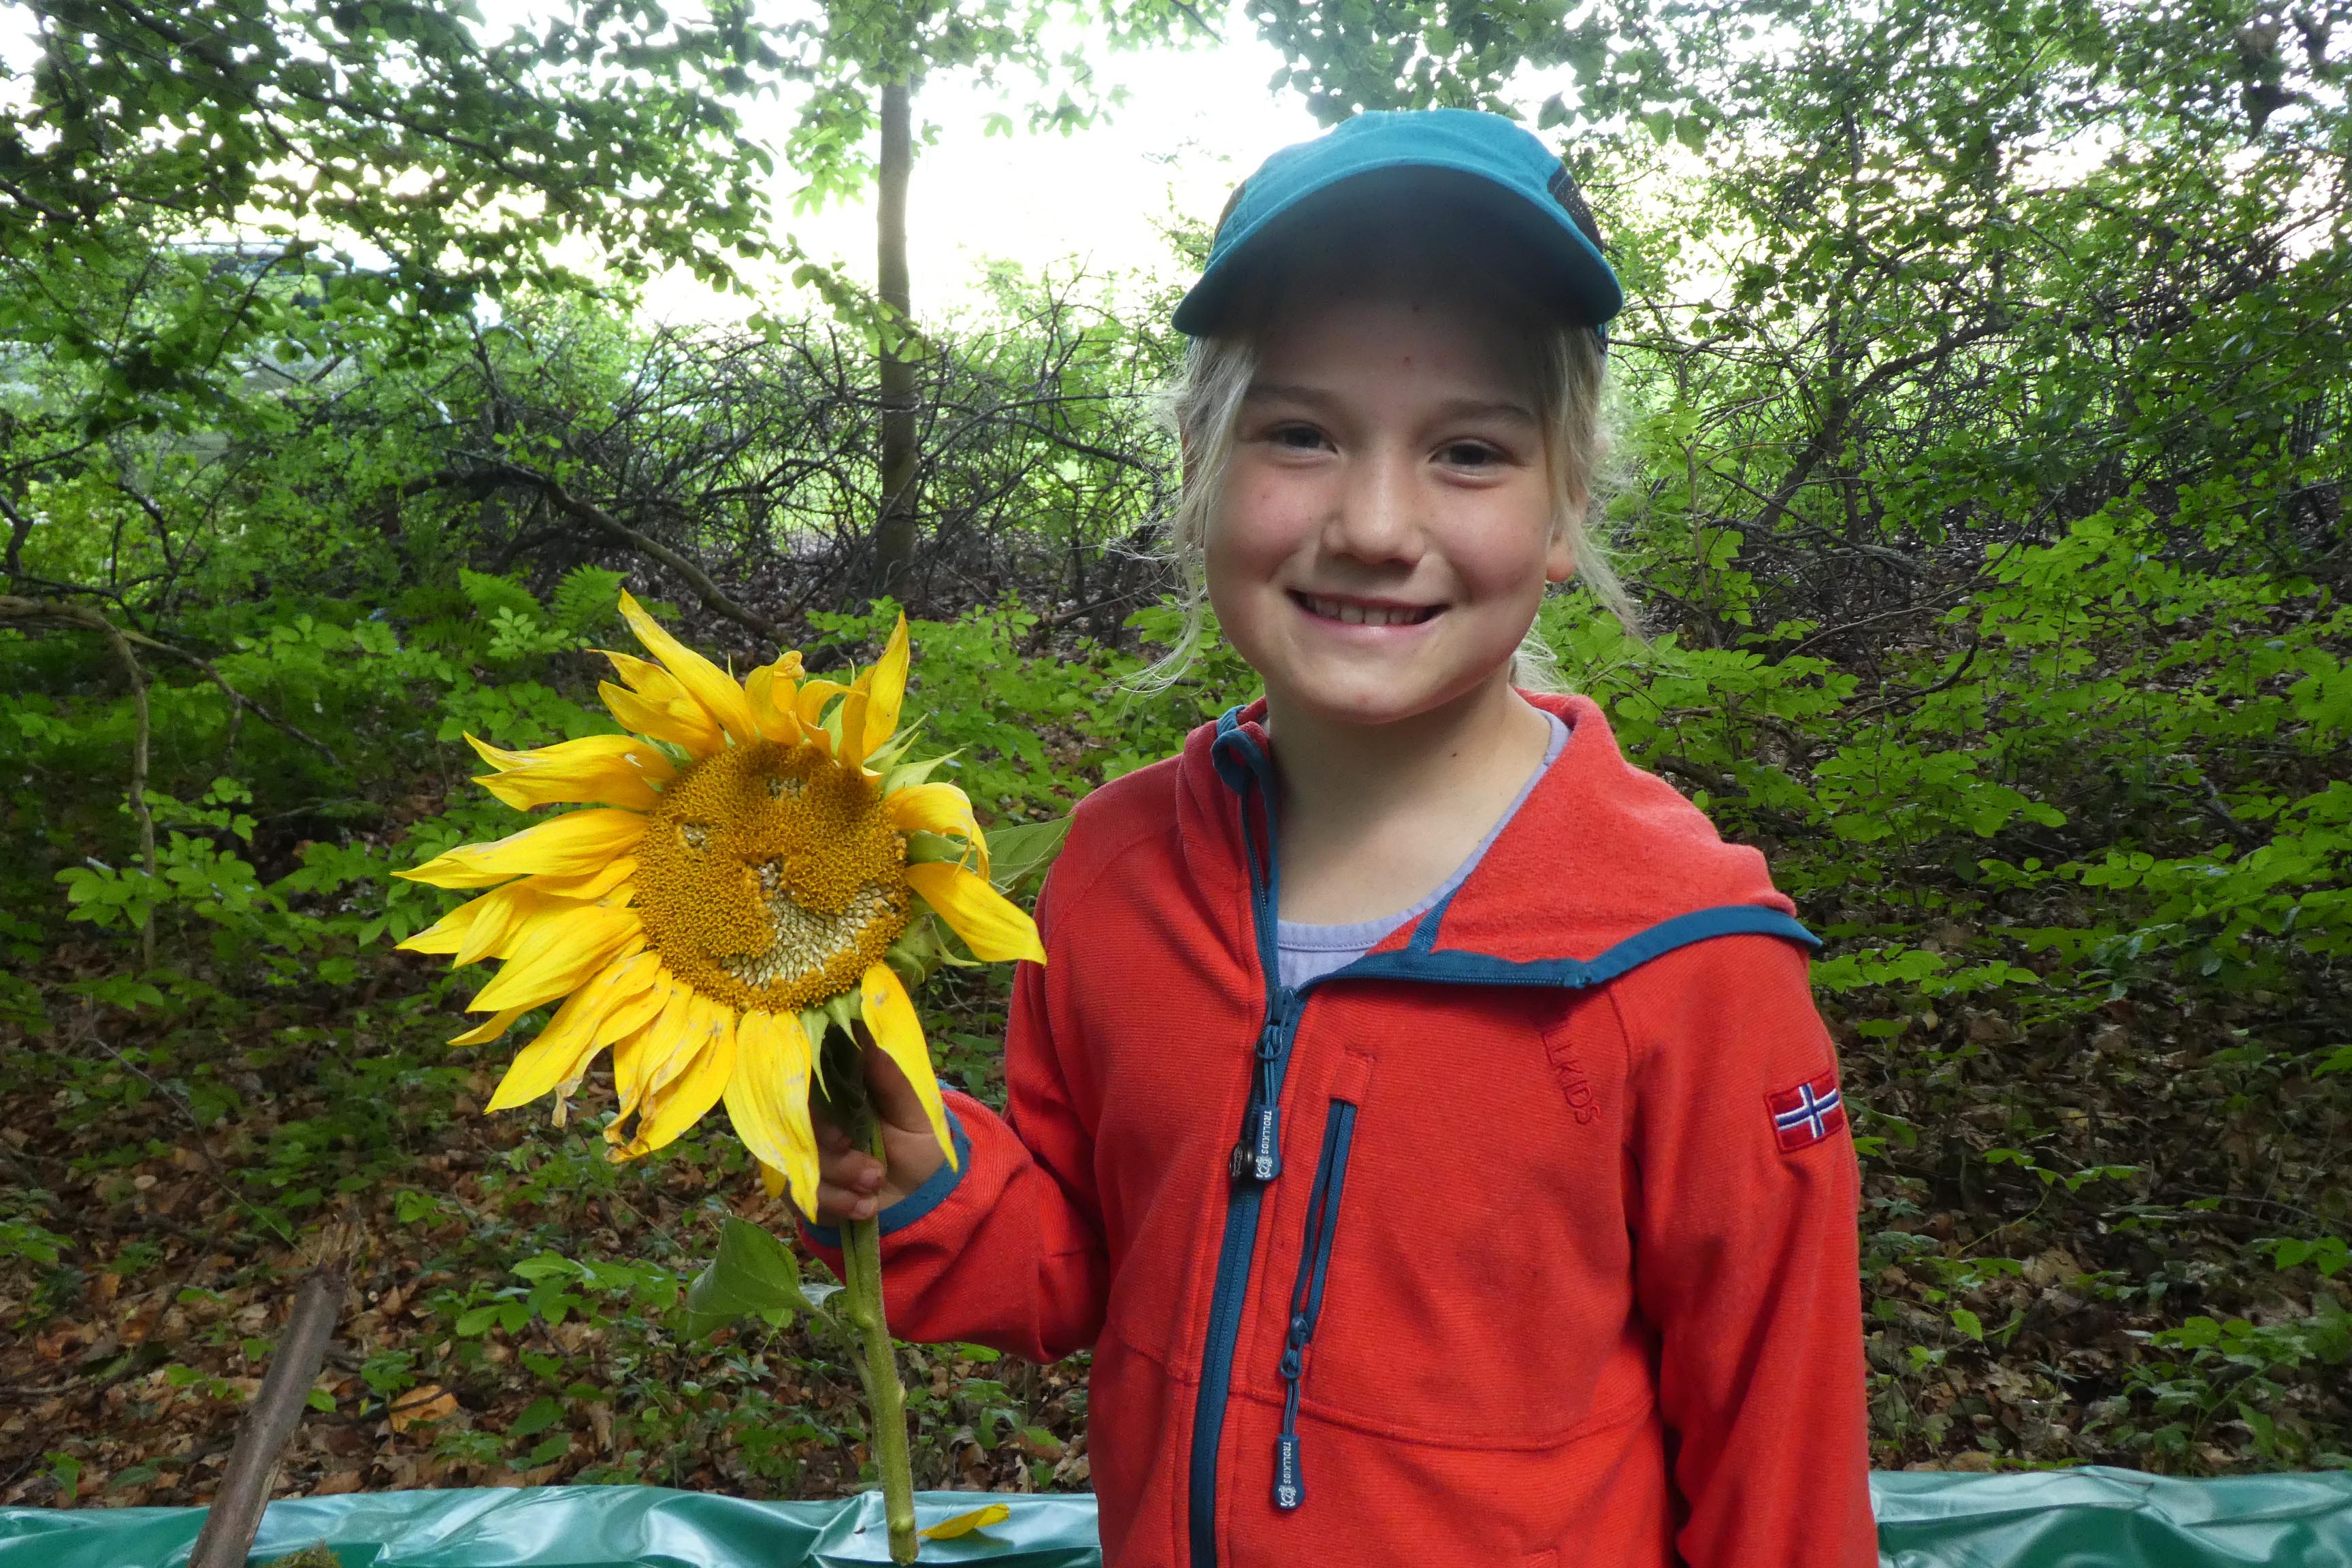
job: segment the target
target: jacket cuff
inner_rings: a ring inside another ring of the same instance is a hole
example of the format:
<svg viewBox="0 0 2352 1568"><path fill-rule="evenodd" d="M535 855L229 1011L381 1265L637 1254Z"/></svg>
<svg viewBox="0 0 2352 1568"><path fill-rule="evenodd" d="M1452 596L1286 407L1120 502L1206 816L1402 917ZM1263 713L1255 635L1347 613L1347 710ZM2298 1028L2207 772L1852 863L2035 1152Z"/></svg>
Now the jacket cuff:
<svg viewBox="0 0 2352 1568"><path fill-rule="evenodd" d="M944 1162L922 1184L878 1214L879 1234L885 1238L920 1221L950 1197L970 1169L972 1157L971 1142L951 1107L945 1110L956 1160L951 1163ZM821 1226L803 1219L801 1226L806 1237L818 1247L837 1251L843 1244L839 1227Z"/></svg>

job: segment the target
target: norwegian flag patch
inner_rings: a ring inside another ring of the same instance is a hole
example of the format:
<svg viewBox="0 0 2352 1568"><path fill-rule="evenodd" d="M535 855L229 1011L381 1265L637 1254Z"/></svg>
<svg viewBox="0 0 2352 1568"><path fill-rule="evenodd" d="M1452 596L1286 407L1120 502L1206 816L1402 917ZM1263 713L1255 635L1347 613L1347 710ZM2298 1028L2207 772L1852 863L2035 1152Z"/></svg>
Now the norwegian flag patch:
<svg viewBox="0 0 2352 1568"><path fill-rule="evenodd" d="M1766 1100L1779 1148L1784 1152L1793 1152L1821 1142L1847 1125L1842 1095L1833 1072L1827 1072L1783 1091L1767 1094Z"/></svg>

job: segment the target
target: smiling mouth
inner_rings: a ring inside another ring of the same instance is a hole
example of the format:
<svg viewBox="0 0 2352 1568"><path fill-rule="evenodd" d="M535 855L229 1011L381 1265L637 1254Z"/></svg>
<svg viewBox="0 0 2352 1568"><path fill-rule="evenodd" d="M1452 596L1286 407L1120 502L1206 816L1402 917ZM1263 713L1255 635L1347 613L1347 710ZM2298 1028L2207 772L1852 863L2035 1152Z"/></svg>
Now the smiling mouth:
<svg viewBox="0 0 2352 1568"><path fill-rule="evenodd" d="M1317 617L1348 624L1381 626L1419 625L1431 619L1439 613L1442 606L1376 605L1343 599L1318 596L1294 592L1289 595L1304 609Z"/></svg>

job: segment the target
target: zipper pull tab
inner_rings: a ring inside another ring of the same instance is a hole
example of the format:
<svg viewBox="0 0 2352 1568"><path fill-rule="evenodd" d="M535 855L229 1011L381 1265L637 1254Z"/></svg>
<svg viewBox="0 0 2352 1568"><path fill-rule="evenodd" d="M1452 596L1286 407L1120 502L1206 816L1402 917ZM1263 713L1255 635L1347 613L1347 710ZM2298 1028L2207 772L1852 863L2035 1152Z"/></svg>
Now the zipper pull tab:
<svg viewBox="0 0 2352 1568"><path fill-rule="evenodd" d="M1303 1482L1299 1464L1299 1441L1296 1434L1283 1434L1277 1437L1274 1500L1277 1507L1287 1511L1297 1509L1303 1501Z"/></svg>
<svg viewBox="0 0 2352 1568"><path fill-rule="evenodd" d="M1270 1100L1254 1101L1245 1116L1243 1140L1235 1153L1235 1164L1243 1169L1243 1173L1261 1184L1274 1181L1280 1173L1278 1106Z"/></svg>

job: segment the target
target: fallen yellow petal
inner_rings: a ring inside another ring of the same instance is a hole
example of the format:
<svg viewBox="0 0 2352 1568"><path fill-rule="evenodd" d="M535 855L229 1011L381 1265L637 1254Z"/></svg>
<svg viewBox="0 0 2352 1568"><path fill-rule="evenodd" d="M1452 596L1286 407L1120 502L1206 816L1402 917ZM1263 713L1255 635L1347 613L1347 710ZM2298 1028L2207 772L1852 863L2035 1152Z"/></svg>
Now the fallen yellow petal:
<svg viewBox="0 0 2352 1568"><path fill-rule="evenodd" d="M1004 1522L1010 1516L1009 1506L1000 1502L956 1515L918 1531L919 1538L933 1540L953 1539Z"/></svg>

